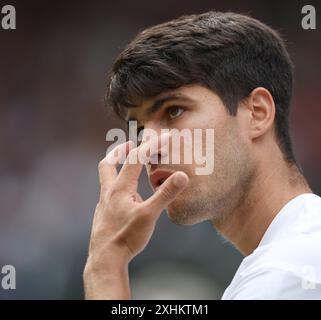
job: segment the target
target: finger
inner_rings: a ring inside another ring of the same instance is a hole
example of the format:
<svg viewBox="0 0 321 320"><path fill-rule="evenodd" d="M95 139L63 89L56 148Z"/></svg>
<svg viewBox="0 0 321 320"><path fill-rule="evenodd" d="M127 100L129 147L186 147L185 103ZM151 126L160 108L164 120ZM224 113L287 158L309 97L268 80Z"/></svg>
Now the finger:
<svg viewBox="0 0 321 320"><path fill-rule="evenodd" d="M104 159L100 161L98 168L99 168L99 179L101 187L101 194L105 194L105 193L116 178L117 174L117 170L116 168L117 164L121 163L122 161L134 147L134 142L130 140L117 146L112 150L108 153Z"/></svg>
<svg viewBox="0 0 321 320"><path fill-rule="evenodd" d="M141 173L143 165L149 161L154 154L159 152L159 150L169 143L169 133L165 133L159 136L154 137L140 145L138 148L132 149L129 153L125 162L118 176L119 184L123 186L124 190L128 191L131 190L136 190L139 177Z"/></svg>
<svg viewBox="0 0 321 320"><path fill-rule="evenodd" d="M162 210L166 208L177 196L180 193L185 189L189 181L188 176L184 172L178 171L171 175L159 188L151 197L144 202L144 203L157 218L162 211Z"/></svg>

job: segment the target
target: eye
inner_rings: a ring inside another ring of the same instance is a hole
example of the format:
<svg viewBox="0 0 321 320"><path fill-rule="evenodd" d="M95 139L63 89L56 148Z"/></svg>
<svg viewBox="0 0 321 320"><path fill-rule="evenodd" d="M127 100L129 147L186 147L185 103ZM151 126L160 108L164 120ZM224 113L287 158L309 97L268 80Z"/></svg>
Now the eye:
<svg viewBox="0 0 321 320"><path fill-rule="evenodd" d="M170 107L166 109L166 112L171 120L172 119L179 117L184 111L184 109L180 107Z"/></svg>

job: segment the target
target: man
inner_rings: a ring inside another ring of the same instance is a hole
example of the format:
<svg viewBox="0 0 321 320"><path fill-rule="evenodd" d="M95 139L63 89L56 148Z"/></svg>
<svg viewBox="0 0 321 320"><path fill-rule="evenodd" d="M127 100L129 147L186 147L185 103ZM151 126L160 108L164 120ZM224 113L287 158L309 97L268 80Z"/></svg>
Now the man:
<svg viewBox="0 0 321 320"><path fill-rule="evenodd" d="M99 164L101 192L94 218L88 258L84 273L85 294L87 299L127 299L131 298L128 274L128 263L147 245L161 211L166 208L173 223L187 225L209 220L218 231L231 242L246 256L231 283L223 295L223 299L316 299L321 297L321 198L312 192L296 162L292 149L288 123L292 83L292 64L283 41L276 31L252 18L234 13L209 12L204 14L185 16L150 28L138 34L117 59L112 69L107 96L108 104L123 118L137 120L141 128L155 130L160 135L135 147L132 142L122 144L112 151ZM186 129L215 129L215 170L209 175L195 175L196 164L151 164L151 152L145 163L155 193L144 202L137 192L137 183L143 163L132 164L128 159L153 146L159 150L170 141L170 135L160 139L161 129ZM128 156L119 174L110 159L120 158Z"/></svg>

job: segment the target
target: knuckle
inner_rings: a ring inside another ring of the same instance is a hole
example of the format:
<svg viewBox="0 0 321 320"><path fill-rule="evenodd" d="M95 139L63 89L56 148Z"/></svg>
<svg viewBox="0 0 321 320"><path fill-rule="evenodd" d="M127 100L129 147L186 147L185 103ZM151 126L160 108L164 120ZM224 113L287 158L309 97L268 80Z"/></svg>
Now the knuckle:
<svg viewBox="0 0 321 320"><path fill-rule="evenodd" d="M144 224L144 223L148 225L152 222L154 221L153 213L156 213L147 207L145 206L140 209L140 214L138 216L140 221Z"/></svg>
<svg viewBox="0 0 321 320"><path fill-rule="evenodd" d="M139 215L142 217L149 217L150 215L150 209L145 206L140 206L139 209Z"/></svg>
<svg viewBox="0 0 321 320"><path fill-rule="evenodd" d="M106 156L105 158L99 161L98 166L98 170L100 171L105 167L106 163Z"/></svg>
<svg viewBox="0 0 321 320"><path fill-rule="evenodd" d="M95 209L95 213L105 211L106 205L107 205L107 201L106 199L102 197L103 198L100 198L97 204Z"/></svg>

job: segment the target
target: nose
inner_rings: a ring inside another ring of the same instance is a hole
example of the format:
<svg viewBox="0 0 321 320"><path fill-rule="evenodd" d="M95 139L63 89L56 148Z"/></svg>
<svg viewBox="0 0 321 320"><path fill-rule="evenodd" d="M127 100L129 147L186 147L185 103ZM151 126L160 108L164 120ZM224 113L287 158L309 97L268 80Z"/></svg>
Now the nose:
<svg viewBox="0 0 321 320"><path fill-rule="evenodd" d="M142 142L144 142L147 138L155 135L160 136L162 132L161 133L161 129L165 129L161 127L154 122L148 121L150 122L145 122L144 127L142 134Z"/></svg>
<svg viewBox="0 0 321 320"><path fill-rule="evenodd" d="M141 141L143 142L147 140L152 136L150 135L155 135L160 136L162 132L161 129L166 129L151 121L149 122L145 122L144 127L144 129L142 135L142 139ZM156 169L157 165L161 162L161 158L162 156L160 150L159 150L157 154L155 153L152 157L154 161L150 161L145 164L146 166L147 171L150 172ZM156 162L157 164L154 163Z"/></svg>

